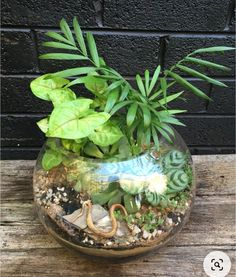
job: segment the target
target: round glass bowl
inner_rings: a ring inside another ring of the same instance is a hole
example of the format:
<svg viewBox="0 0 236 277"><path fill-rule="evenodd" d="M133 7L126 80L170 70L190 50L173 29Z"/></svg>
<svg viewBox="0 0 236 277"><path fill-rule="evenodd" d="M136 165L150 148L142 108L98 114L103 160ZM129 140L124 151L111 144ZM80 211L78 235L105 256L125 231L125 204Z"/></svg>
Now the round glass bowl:
<svg viewBox="0 0 236 277"><path fill-rule="evenodd" d="M40 152L35 168L33 181L34 189L34 197L38 214L46 229L62 244L70 248L89 255L110 258L123 258L142 254L159 247L165 243L179 231L188 219L195 194L195 182L194 171L191 156L185 144L177 132L173 144L167 143L164 139L160 140L159 151L151 150L125 160L110 159L106 160L86 158L71 152L66 155L60 164L49 170L42 169L42 160L46 151L52 151L48 148L63 149L59 139L49 139Z"/></svg>

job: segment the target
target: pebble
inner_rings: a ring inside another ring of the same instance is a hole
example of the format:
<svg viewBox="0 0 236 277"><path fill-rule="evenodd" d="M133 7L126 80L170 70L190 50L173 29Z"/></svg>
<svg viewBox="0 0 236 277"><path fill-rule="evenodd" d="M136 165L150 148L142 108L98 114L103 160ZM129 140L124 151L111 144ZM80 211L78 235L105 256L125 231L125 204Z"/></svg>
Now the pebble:
<svg viewBox="0 0 236 277"><path fill-rule="evenodd" d="M181 218L179 216L178 218L178 222L181 222Z"/></svg>
<svg viewBox="0 0 236 277"><path fill-rule="evenodd" d="M166 221L168 225L173 225L173 220L172 219L167 217Z"/></svg>
<svg viewBox="0 0 236 277"><path fill-rule="evenodd" d="M113 244L113 242L111 241L109 241L105 244L109 246Z"/></svg>
<svg viewBox="0 0 236 277"><path fill-rule="evenodd" d="M145 230L143 232L143 236L142 236L144 239L148 239L153 235Z"/></svg>
<svg viewBox="0 0 236 277"><path fill-rule="evenodd" d="M163 231L161 230L157 230L157 234L160 235L161 235Z"/></svg>
<svg viewBox="0 0 236 277"><path fill-rule="evenodd" d="M132 231L132 235L134 236L142 231L141 230L137 225L135 225L133 230Z"/></svg>

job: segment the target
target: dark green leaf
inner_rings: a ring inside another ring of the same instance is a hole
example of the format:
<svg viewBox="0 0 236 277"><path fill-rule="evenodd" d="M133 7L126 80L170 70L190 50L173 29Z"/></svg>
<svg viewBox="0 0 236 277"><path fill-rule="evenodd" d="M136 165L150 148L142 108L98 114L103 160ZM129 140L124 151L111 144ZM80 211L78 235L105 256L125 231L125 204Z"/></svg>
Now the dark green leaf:
<svg viewBox="0 0 236 277"><path fill-rule="evenodd" d="M159 141L157 133L154 126L152 126L151 130L152 128L152 135L154 142L154 143L158 150L159 148Z"/></svg>
<svg viewBox="0 0 236 277"><path fill-rule="evenodd" d="M235 48L233 47L219 46L214 47L202 48L194 51L193 54L206 53L222 52L224 51L235 50Z"/></svg>
<svg viewBox="0 0 236 277"><path fill-rule="evenodd" d="M161 70L161 66L159 65L156 69L153 76L149 87L148 94L149 95L153 89L156 84L157 81Z"/></svg>
<svg viewBox="0 0 236 277"><path fill-rule="evenodd" d="M150 110L146 107L142 105L141 108L143 113L143 117L144 127L148 127L150 125L151 121L151 115Z"/></svg>
<svg viewBox="0 0 236 277"><path fill-rule="evenodd" d="M119 101L121 101L125 100L129 92L129 86L126 84L124 88L122 90L121 95Z"/></svg>
<svg viewBox="0 0 236 277"><path fill-rule="evenodd" d="M106 90L108 86L106 81L102 79L96 78L96 77L91 75L86 77L85 87L90 91L94 93L103 94Z"/></svg>
<svg viewBox="0 0 236 277"><path fill-rule="evenodd" d="M77 41L84 56L87 56L87 52L86 47L83 36L81 29L79 25L76 17L74 17L73 21L73 25Z"/></svg>
<svg viewBox="0 0 236 277"><path fill-rule="evenodd" d="M194 93L195 95L199 97L207 100L211 100L206 94L199 89L194 86L186 80L182 78L182 77L177 74L170 71L166 71L168 75L176 80L176 82L180 84L187 89L188 89Z"/></svg>
<svg viewBox="0 0 236 277"><path fill-rule="evenodd" d="M115 89L111 91L108 96L106 104L104 111L106 112L110 112L110 111L113 107L117 101L119 97L119 90L117 89Z"/></svg>
<svg viewBox="0 0 236 277"><path fill-rule="evenodd" d="M165 104L166 106L167 102L167 85L166 78L160 78L161 89L163 93L164 98L162 99L165 101L160 102L162 101L159 101L160 105L164 105Z"/></svg>
<svg viewBox="0 0 236 277"><path fill-rule="evenodd" d="M215 85L223 87L228 87L225 84L219 81L209 77L195 70L185 66L181 65L176 65L178 68L187 73L193 76L204 80Z"/></svg>
<svg viewBox="0 0 236 277"><path fill-rule="evenodd" d="M128 105L134 102L130 100L128 101L124 101L115 105L111 111L110 114L112 115L116 113L116 112L122 108L123 108Z"/></svg>
<svg viewBox="0 0 236 277"><path fill-rule="evenodd" d="M88 142L85 146L83 150L86 155L93 157L102 159L104 155L100 150L94 143L90 142ZM105 204L107 202L106 200Z"/></svg>
<svg viewBox="0 0 236 277"><path fill-rule="evenodd" d="M137 74L136 77L136 81L139 89L143 96L145 97L146 95L145 89L141 76Z"/></svg>
<svg viewBox="0 0 236 277"><path fill-rule="evenodd" d="M88 32L86 35L89 49L92 59L95 65L98 67L100 66L100 62L98 53L95 41L93 36L92 33Z"/></svg>
<svg viewBox="0 0 236 277"><path fill-rule="evenodd" d="M156 128L163 137L170 143L172 143L172 140L168 134L165 130L158 126L155 126Z"/></svg>
<svg viewBox="0 0 236 277"><path fill-rule="evenodd" d="M87 74L96 70L96 67L76 67L78 68L73 68L61 71L59 71L53 74L53 76L63 77L63 78L67 77L71 77L74 76Z"/></svg>
<svg viewBox="0 0 236 277"><path fill-rule="evenodd" d="M42 166L44 170L49 170L54 167L58 166L62 161L62 156L60 152L57 152L53 150L49 149L44 154L42 160Z"/></svg>
<svg viewBox="0 0 236 277"><path fill-rule="evenodd" d="M159 90L150 97L149 100L152 100L156 98L160 95L162 94L162 89ZM167 89L176 83L174 80L173 82L172 82L168 84L167 85Z"/></svg>
<svg viewBox="0 0 236 277"><path fill-rule="evenodd" d="M74 54L60 53L46 53L48 54L43 54L38 57L41 59L48 59L65 60L88 60L88 58L81 55Z"/></svg>
<svg viewBox="0 0 236 277"><path fill-rule="evenodd" d="M73 35L65 19L62 19L60 22L60 27L62 31L68 40L74 45L75 45L75 41L74 40Z"/></svg>
<svg viewBox="0 0 236 277"><path fill-rule="evenodd" d="M68 44L73 45L75 45L61 35L55 32L48 32L46 33L45 34L45 35L59 41L61 41Z"/></svg>
<svg viewBox="0 0 236 277"><path fill-rule="evenodd" d="M123 80L120 80L116 81L111 84L107 87L105 93L107 94L105 95L109 94L109 92L119 87L123 82Z"/></svg>
<svg viewBox="0 0 236 277"><path fill-rule="evenodd" d="M221 65L215 63L200 59L191 57L188 57L184 58L184 61L191 62L196 64L205 66L211 68L212 68L224 71L230 71L231 69L225 66Z"/></svg>
<svg viewBox="0 0 236 277"><path fill-rule="evenodd" d="M66 87L70 87L77 84L83 84L87 82L85 81L87 81L89 76L83 76L85 77L81 77L76 79L72 81L68 84L67 83Z"/></svg>
<svg viewBox="0 0 236 277"><path fill-rule="evenodd" d="M176 93L168 96L168 97L160 99L159 101L158 99L158 102L153 104L152 107L155 108L159 107L172 101L179 97L179 96L183 94L183 90L182 92Z"/></svg>
<svg viewBox="0 0 236 277"><path fill-rule="evenodd" d="M129 107L126 119L128 127L129 125L130 127L133 123L135 119L137 111L138 105L137 103L134 103Z"/></svg>
<svg viewBox="0 0 236 277"><path fill-rule="evenodd" d="M42 46L55 48L64 49L73 50L77 50L78 52L78 48L74 46L63 43L57 42L46 42L42 43Z"/></svg>
<svg viewBox="0 0 236 277"><path fill-rule="evenodd" d="M146 70L145 73L145 87L147 93L149 89L149 87L150 75L148 70ZM150 93L146 94L149 95L149 94Z"/></svg>

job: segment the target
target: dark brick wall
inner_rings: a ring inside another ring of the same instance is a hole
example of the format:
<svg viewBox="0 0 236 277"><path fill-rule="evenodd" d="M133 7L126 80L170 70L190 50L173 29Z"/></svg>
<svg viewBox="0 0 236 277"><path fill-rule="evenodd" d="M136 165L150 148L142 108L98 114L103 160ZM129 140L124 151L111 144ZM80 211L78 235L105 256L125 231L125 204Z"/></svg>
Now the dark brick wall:
<svg viewBox="0 0 236 277"><path fill-rule="evenodd" d="M33 97L29 89L29 84L32 79L45 72L51 72L75 65L75 62L43 61L38 60L38 55L46 50L41 47L41 42L46 38L42 35L49 30L58 30L58 22L63 16L70 22L75 14L85 31L90 30L94 33L99 50L109 64L133 82L136 73L141 73L147 68L152 71L159 62L164 67L168 67L193 49L215 45L234 46L234 0L149 0L145 1L135 0L120 0L68 1L2 0L2 31L1 35L2 53L2 120L2 159L35 158L44 140L43 136L34 123L51 110L51 104ZM212 76L216 76L227 84L228 88L220 88L205 83L194 78L188 78L213 98L214 102L210 102L198 99L190 93L186 92L188 103L180 101L172 106L189 110L187 114L179 117L187 124L189 128L177 128L194 154L230 153L234 152L235 107L234 70L230 72L222 73L212 71L206 72ZM214 61L234 68L234 55L232 51L215 58Z"/></svg>

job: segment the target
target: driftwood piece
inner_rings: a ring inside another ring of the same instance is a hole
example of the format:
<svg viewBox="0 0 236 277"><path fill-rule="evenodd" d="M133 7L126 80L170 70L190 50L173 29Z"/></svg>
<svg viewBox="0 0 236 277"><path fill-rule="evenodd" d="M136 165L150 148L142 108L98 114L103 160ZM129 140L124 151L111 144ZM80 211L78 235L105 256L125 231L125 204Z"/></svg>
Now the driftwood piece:
<svg viewBox="0 0 236 277"><path fill-rule="evenodd" d="M148 256L135 259L125 263L95 262L70 252L59 245L45 230L34 211L32 189L32 177L34 161L1 161L1 197L2 201L1 218L1 276L56 276L104 276L132 276L206 276L203 270L202 263L204 258L209 251L220 250L231 256L232 268L229 276L235 276L235 263L234 259L235 247L235 182L236 178L235 161L235 155L214 155L212 156L193 156L198 178L198 187L196 200L190 220L179 235L166 247L162 248Z"/></svg>

